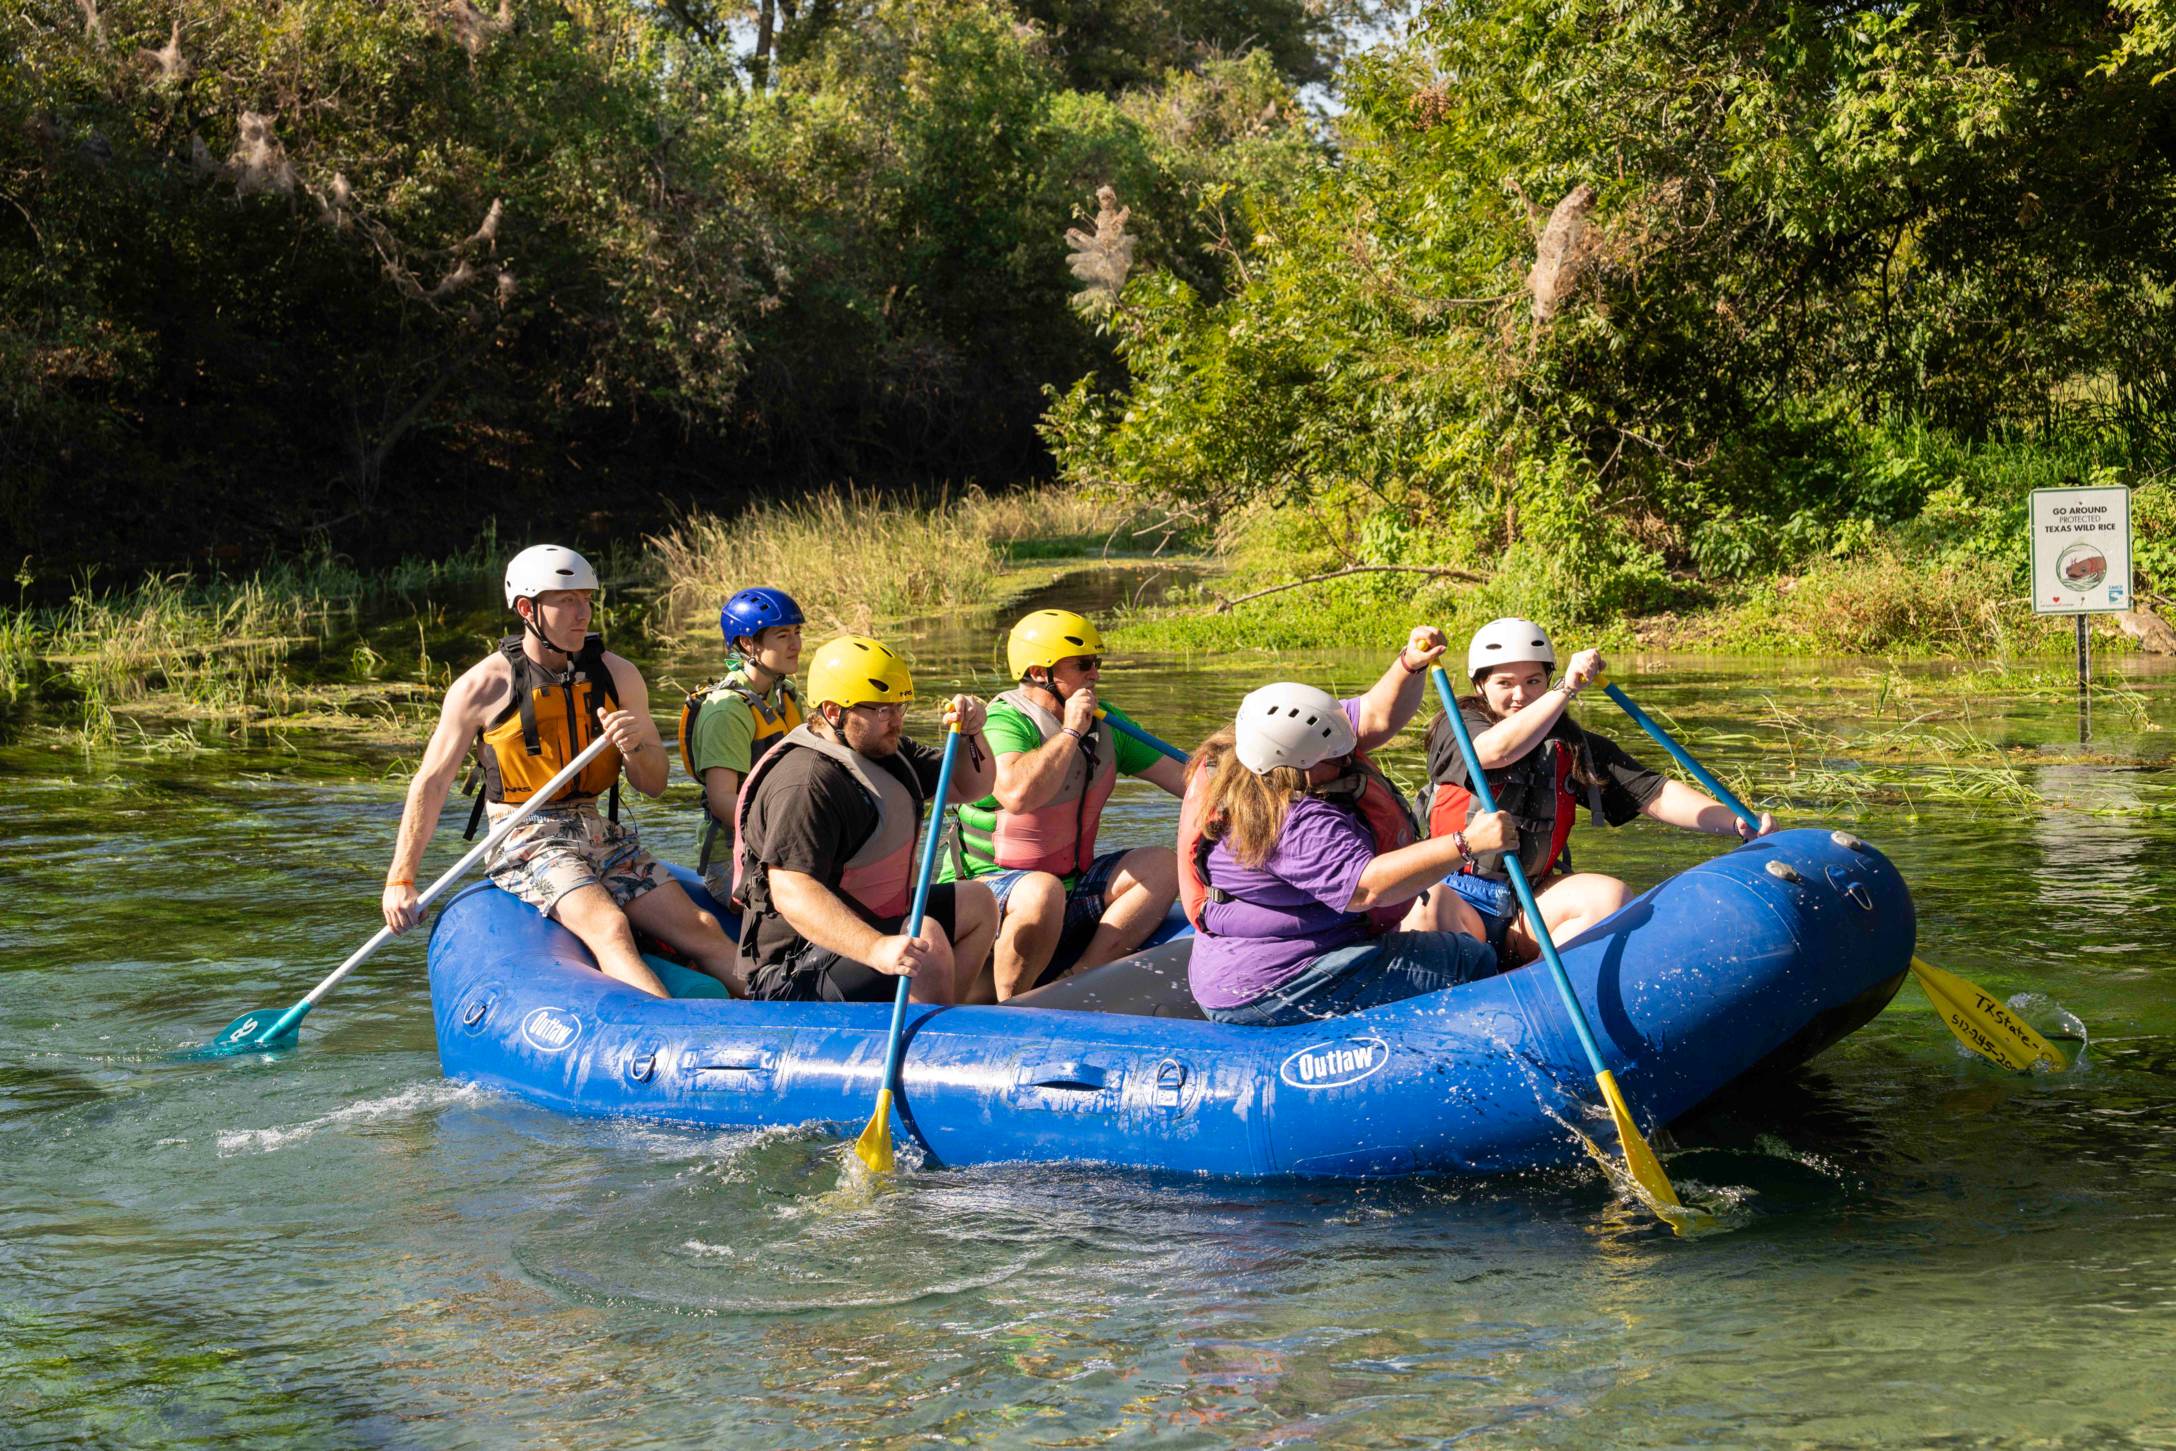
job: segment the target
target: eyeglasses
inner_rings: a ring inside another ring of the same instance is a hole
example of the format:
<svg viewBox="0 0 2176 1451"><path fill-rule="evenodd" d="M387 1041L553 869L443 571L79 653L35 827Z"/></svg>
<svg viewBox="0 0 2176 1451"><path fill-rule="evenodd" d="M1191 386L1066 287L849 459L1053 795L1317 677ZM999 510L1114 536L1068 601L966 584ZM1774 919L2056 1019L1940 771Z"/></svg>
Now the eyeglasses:
<svg viewBox="0 0 2176 1451"><path fill-rule="evenodd" d="M854 711L863 711L882 717L893 717L902 718L906 712L907 706L905 702L879 702L857 704L848 708Z"/></svg>
<svg viewBox="0 0 2176 1451"><path fill-rule="evenodd" d="M1102 664L1100 656L1087 656L1073 657L1060 661L1060 665L1071 665L1082 674L1099 672Z"/></svg>

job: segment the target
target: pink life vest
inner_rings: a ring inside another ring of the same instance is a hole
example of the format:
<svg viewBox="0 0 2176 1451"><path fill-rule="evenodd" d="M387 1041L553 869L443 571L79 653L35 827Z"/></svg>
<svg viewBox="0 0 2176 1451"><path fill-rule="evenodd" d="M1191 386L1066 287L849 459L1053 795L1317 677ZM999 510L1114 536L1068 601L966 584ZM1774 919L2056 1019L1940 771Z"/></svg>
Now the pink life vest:
<svg viewBox="0 0 2176 1451"><path fill-rule="evenodd" d="M735 802L736 859L734 897L742 901L742 881L751 866L745 823L756 791L774 766L798 747L813 750L842 766L868 796L878 813L878 826L843 865L838 882L825 884L880 919L901 918L910 906L914 873L913 850L924 802L918 789L912 789L895 774L844 745L819 735L805 723L792 730L754 762Z"/></svg>

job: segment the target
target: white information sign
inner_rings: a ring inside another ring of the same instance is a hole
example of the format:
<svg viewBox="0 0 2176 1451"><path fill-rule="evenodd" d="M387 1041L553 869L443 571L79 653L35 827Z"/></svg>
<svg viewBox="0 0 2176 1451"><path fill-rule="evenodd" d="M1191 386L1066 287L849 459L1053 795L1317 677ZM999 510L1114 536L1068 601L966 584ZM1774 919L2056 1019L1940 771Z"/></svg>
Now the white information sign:
<svg viewBox="0 0 2176 1451"><path fill-rule="evenodd" d="M2039 613L2077 614L2122 611L2131 609L2131 535L2128 487L2078 487L2034 490L2031 495L2031 575L2034 610Z"/></svg>

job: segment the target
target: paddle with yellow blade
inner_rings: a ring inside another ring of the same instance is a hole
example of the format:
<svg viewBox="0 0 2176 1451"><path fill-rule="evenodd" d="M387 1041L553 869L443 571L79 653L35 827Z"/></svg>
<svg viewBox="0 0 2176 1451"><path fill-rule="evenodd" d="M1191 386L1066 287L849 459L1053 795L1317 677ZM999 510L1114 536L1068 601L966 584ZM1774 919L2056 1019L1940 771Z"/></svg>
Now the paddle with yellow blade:
<svg viewBox="0 0 2176 1451"><path fill-rule="evenodd" d="M890 1121L893 1096L902 1051L904 1019L912 979L903 975L898 979L889 1030L885 1066L872 1118L855 1144L855 1154L872 1173L890 1173L895 1165ZM910 910L902 924L909 935L919 937L936 860L943 803L947 800L960 740L960 726L956 718L948 731L933 799L935 806L927 829Z"/></svg>
<svg viewBox="0 0 2176 1451"><path fill-rule="evenodd" d="M1605 1064L1574 987L1553 942L1516 850L1502 857L1516 895L1613 1120L1630 1175L1652 1206L1679 1234L1684 1232L1680 1220L1688 1216L1654 1153L1641 1134L1611 1070ZM1469 789L1482 813L1493 813L1497 806L1445 671L1438 665L1430 673L1466 765Z"/></svg>
<svg viewBox="0 0 2176 1451"><path fill-rule="evenodd" d="M2008 1069L2026 1071L2043 1058L2060 1071L2069 1066L2063 1055L2011 1012L2004 1003L1969 982L1913 956L1910 964L1914 977L1956 1037L1975 1052ZM1603 683L1604 692L1714 798L1757 831L1757 817L1614 684Z"/></svg>

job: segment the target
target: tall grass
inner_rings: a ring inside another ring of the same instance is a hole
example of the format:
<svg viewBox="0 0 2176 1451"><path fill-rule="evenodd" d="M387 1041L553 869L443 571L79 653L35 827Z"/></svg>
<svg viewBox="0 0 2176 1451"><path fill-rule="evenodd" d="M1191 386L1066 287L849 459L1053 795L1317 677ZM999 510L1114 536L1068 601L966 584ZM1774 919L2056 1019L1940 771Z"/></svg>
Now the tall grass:
<svg viewBox="0 0 2176 1451"><path fill-rule="evenodd" d="M79 582L65 605L0 607L0 690L11 700L27 697L72 704L85 742L109 745L117 735L117 713L142 704L221 718L283 712L323 693L294 680L293 663L298 651L357 628L363 608L391 596L487 577L499 568L497 541L487 538L470 551L443 561L406 561L383 573L365 574L346 561L320 555L277 564L245 577L153 575L133 587L100 591L89 578Z"/></svg>
<svg viewBox="0 0 2176 1451"><path fill-rule="evenodd" d="M971 489L927 502L889 498L851 488L826 490L801 499L758 503L729 518L701 512L648 542L652 564L664 583L666 620L683 625L714 618L722 602L739 589L764 583L789 590L814 622L825 628L868 632L883 621L1000 603L1002 571L1013 561L1095 552L1104 542L1122 538L1135 519L1126 508L1056 488L992 495Z"/></svg>

